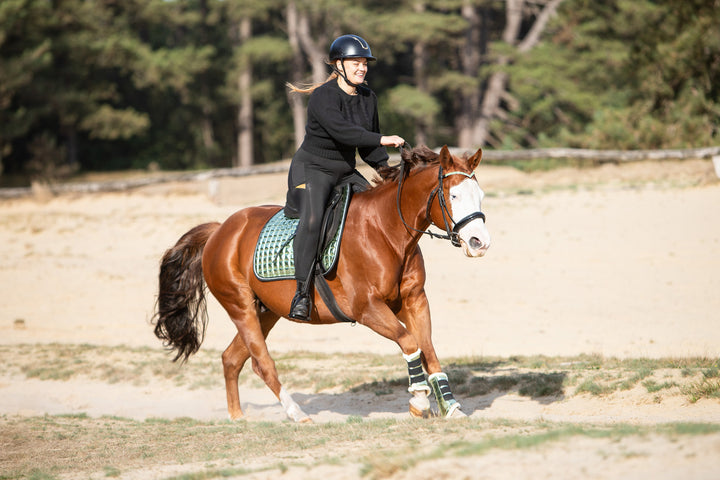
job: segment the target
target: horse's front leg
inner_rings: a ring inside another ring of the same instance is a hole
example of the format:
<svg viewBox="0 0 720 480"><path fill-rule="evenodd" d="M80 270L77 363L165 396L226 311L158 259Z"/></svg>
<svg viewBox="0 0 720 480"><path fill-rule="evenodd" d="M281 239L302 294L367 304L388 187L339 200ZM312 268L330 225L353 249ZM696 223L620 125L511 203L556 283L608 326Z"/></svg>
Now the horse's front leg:
<svg viewBox="0 0 720 480"><path fill-rule="evenodd" d="M411 415L426 418L430 416L430 404L427 398L431 390L423 370L421 351L414 335L412 335L398 318L385 303L378 301L371 301L360 310L365 313L359 322L381 335L396 342L401 349L403 356L407 363L409 379L409 386L408 391L413 394L409 408Z"/></svg>
<svg viewBox="0 0 720 480"><path fill-rule="evenodd" d="M460 405L453 396L447 376L442 370L431 340L431 329L429 308L421 308L416 310L408 309L401 312L400 317L410 333L417 341L420 347L416 352L410 355L403 355L408 364L409 386L408 391L414 395L410 402L410 412L415 416L425 417L429 416L429 404L427 397L431 389L434 394L438 407L439 415L447 418L462 417L466 415L460 410ZM427 301L420 298L418 303L427 305ZM426 378L423 365L427 371L428 377Z"/></svg>
<svg viewBox="0 0 720 480"><path fill-rule="evenodd" d="M413 395L409 402L409 410L412 416L416 417L427 418L431 415L430 404L428 397L431 390L426 378L421 359L422 352L419 348L416 352L410 355L402 354L407 363L408 369L409 384L408 391Z"/></svg>
<svg viewBox="0 0 720 480"><path fill-rule="evenodd" d="M409 381L409 391L414 395L410 402L410 410L413 415L419 416L426 416L427 412L423 411L418 415L413 411L413 403L425 406L427 399L423 402L420 398L424 392L433 391L438 407L439 415L448 418L464 417L465 415L460 409L460 405L455 399L451 390L447 375L443 372L432 342L430 308L424 288L425 278L424 263L419 248L416 254L408 261L401 285L402 306L398 316L405 325L410 334L415 338L419 347L418 351L410 356L405 358L408 363ZM426 381L421 365L424 366L429 376Z"/></svg>

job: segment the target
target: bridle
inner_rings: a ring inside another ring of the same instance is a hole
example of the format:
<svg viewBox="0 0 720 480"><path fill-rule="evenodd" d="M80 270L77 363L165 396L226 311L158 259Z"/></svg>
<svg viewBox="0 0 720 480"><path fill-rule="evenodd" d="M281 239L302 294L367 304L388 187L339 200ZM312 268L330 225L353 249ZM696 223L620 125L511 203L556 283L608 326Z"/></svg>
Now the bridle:
<svg viewBox="0 0 720 480"><path fill-rule="evenodd" d="M405 176L405 162L401 155L401 160L397 193L396 198L396 207L401 220L405 227L409 230L428 235L432 238L437 238L451 241L452 245L456 247L460 247L459 230L463 228L467 223L479 218L486 222L485 214L480 211L473 212L457 222L454 222L450 213L445 197L443 186L443 180L448 177L454 175L462 175L468 178L474 178L476 174L457 171L443 173L442 165L439 166L438 177L438 185L430 194L427 202L426 211L426 218L431 225L433 222L430 215L433 200L437 195L441 211L446 234L445 235L432 232L429 230L419 230L407 224L403 216L400 205L401 192ZM453 222L454 226L450 227Z"/></svg>

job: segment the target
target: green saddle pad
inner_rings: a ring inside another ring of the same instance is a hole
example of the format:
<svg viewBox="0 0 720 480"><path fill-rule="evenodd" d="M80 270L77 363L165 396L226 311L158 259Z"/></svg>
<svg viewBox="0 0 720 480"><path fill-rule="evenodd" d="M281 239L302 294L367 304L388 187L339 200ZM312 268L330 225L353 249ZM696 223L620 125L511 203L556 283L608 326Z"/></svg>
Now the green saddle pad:
<svg viewBox="0 0 720 480"><path fill-rule="evenodd" d="M272 280L290 279L294 278L295 269L293 247L293 239L299 220L286 217L283 208L266 223L261 232L254 252L253 263L254 272L258 279L265 281ZM319 261L323 276L335 267L337 260L349 202L351 188L347 186L342 191L340 197L334 209L334 215L340 215L339 221L334 221L329 233L323 232L322 237L326 238Z"/></svg>

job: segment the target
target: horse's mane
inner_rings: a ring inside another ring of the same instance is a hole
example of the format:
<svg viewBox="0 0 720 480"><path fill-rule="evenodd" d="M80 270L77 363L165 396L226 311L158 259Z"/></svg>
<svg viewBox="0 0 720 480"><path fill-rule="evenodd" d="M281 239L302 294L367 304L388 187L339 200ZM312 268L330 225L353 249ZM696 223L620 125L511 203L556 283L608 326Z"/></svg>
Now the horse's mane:
<svg viewBox="0 0 720 480"><path fill-rule="evenodd" d="M405 166L404 174L406 175L411 171L416 168L437 163L439 156L440 155L424 145L421 145L412 149L401 149L401 159ZM374 186L378 186L387 183L399 181L401 170L401 163L393 166L381 167L376 172L380 175L380 179L375 179Z"/></svg>

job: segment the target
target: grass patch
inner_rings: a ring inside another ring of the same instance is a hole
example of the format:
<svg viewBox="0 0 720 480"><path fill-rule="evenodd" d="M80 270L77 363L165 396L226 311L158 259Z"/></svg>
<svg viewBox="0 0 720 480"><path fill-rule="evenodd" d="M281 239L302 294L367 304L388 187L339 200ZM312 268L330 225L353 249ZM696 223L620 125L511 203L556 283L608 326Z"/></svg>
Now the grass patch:
<svg viewBox="0 0 720 480"><path fill-rule="evenodd" d="M455 359L447 368L451 382L458 394L468 396L485 395L495 392L513 392L534 398L552 396L588 394L596 396L605 396L643 386L650 394L677 387L690 398L716 398L718 385L713 379L720 379L719 359L699 357L693 358L662 358L658 359L640 358L621 359L604 357L596 355L581 355L574 357L518 356L507 358L475 358ZM676 381L668 381L661 378L675 372L686 388ZM703 380L697 383L693 379L702 374Z"/></svg>
<svg viewBox="0 0 720 480"><path fill-rule="evenodd" d="M445 368L455 394L462 397L482 396L497 393L512 393L533 398L559 397L583 394L605 396L642 386L650 393L667 392L675 387L693 403L703 398L720 398L720 363L718 359L704 358L618 359L592 355L580 355L573 357L515 356L507 358L471 357L449 359ZM7 375L16 375L43 380L65 381L80 378L109 383L127 383L142 387L164 381L191 389L223 389L224 383L219 351L202 349L184 365L171 362L169 354L161 349L80 345L51 344L47 345L0 345L0 366ZM351 354L324 354L301 351L274 355L280 377L287 388L311 393L348 391L373 393L377 395L397 394L408 386L406 364L399 355ZM264 383L250 370L249 361L240 376L240 385L263 389Z"/></svg>
<svg viewBox="0 0 720 480"><path fill-rule="evenodd" d="M677 383L673 382L666 382L660 383L653 380L650 380L643 382L643 385L646 389L648 393L655 393L664 390L672 388L677 386Z"/></svg>
<svg viewBox="0 0 720 480"><path fill-rule="evenodd" d="M186 473L165 477L175 479L207 479L244 475L269 470L282 472L293 466L343 465L371 478L381 478L433 459L484 455L495 449L523 450L580 437L615 440L630 436L661 435L671 437L720 434L720 424L664 424L657 426L618 424L609 426L501 420L467 419L460 422L448 422L440 419L422 420L395 420L389 419L306 425L271 422L206 422L188 419L136 421L116 418L92 418L81 416L45 416L25 418L0 417L4 440L2 479L55 479L67 474L115 477L136 469L165 465L191 465Z"/></svg>
<svg viewBox="0 0 720 480"><path fill-rule="evenodd" d="M454 382L456 394L463 396L476 396L487 395L494 392L505 392L516 391L519 395L533 398L557 396L563 395L565 374L560 372L543 373L537 372L528 372L491 376L473 376L464 382Z"/></svg>
<svg viewBox="0 0 720 480"><path fill-rule="evenodd" d="M683 393L688 396L689 400L693 403L695 403L701 399L716 399L720 398L720 380L716 379L708 379L706 378L699 382L694 383L682 388Z"/></svg>
<svg viewBox="0 0 720 480"><path fill-rule="evenodd" d="M586 393L597 396L608 393L609 390L605 388L594 380L592 379L586 379L579 385L575 391L576 394Z"/></svg>
<svg viewBox="0 0 720 480"><path fill-rule="evenodd" d="M173 363L169 354L160 348L50 344L45 345L0 345L0 366L6 374L17 375L43 380L65 381L80 378L110 383L127 383L138 386L150 385L159 381L170 381L176 386L194 389L224 388L220 350L202 349L185 364ZM277 369L287 387L315 392L330 390L344 390L369 382L380 382L385 379L406 375L406 367L401 357L366 354L341 355L337 354L320 354L309 352L294 352L274 355ZM264 383L251 371L249 360L240 376L240 384L262 387ZM338 366L330 369L320 367L320 364Z"/></svg>
<svg viewBox="0 0 720 480"><path fill-rule="evenodd" d="M438 419L421 420L368 420L352 415L343 423L304 425L274 422L205 422L192 419L151 419L141 422L112 417L94 418L81 414L23 418L0 417L4 444L0 453L1 479L56 479L70 473L87 472L87 476L111 478L127 475L129 471L156 465L193 465L192 471L173 478L217 478L246 475L266 470L281 473L295 467L310 468L315 465L348 465L369 478L383 478L435 458L483 455L494 449L527 449L578 437L607 438L651 434L670 436L716 434L719 425L685 424L642 427L631 425L598 426L470 419L452 423ZM633 388L643 389L655 401L663 401L661 396L684 395L691 401L720 398L720 377L718 359L614 359L589 354L572 357L521 356L508 358L472 357L449 359L445 368L457 398L512 394L551 401L574 395L607 396ZM184 366L173 364L162 349L76 345L0 345L0 366L6 375L63 381L81 377L109 383L125 382L141 386L163 381L189 388L224 388L219 351L202 350ZM405 361L398 355L292 353L275 355L277 368L286 385L296 391L348 391L400 395L406 394L407 376ZM259 382L249 367L241 375L241 386Z"/></svg>

